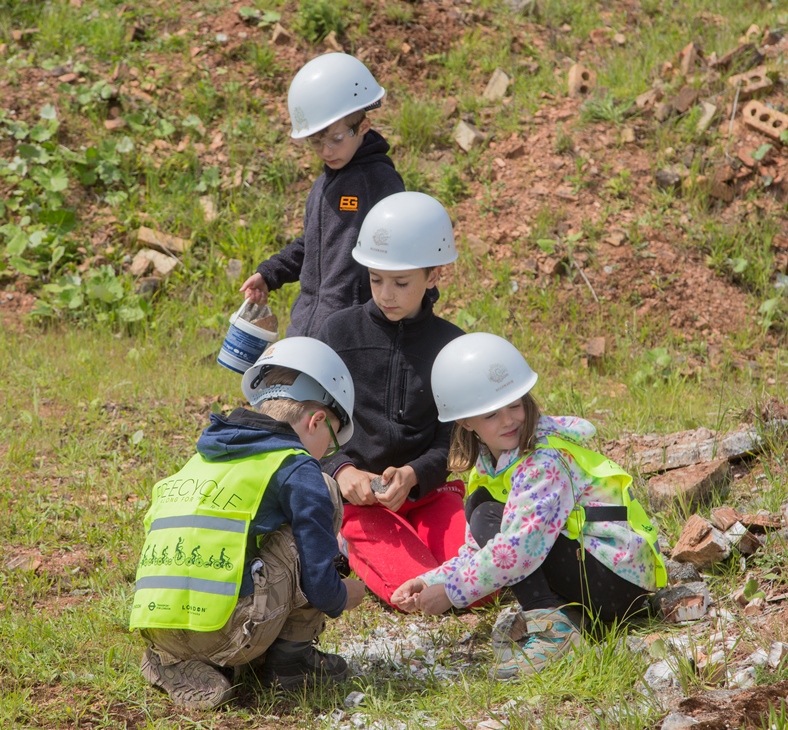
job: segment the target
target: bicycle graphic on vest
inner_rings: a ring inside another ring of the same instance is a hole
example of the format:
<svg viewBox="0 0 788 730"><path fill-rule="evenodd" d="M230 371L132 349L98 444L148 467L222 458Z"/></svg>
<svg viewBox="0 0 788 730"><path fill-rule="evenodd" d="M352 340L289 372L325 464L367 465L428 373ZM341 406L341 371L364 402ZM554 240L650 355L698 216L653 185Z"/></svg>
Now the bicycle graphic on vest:
<svg viewBox="0 0 788 730"><path fill-rule="evenodd" d="M232 562L225 558L225 548L222 548L219 559L215 561L213 555L211 555L208 561L205 565L207 567L213 567L217 569L221 569L223 568L229 571L232 570L233 566Z"/></svg>
<svg viewBox="0 0 788 730"><path fill-rule="evenodd" d="M175 548L175 553L173 559L176 565L180 566L183 565L186 559L185 553L183 552L182 547L184 541L183 538L179 538Z"/></svg>

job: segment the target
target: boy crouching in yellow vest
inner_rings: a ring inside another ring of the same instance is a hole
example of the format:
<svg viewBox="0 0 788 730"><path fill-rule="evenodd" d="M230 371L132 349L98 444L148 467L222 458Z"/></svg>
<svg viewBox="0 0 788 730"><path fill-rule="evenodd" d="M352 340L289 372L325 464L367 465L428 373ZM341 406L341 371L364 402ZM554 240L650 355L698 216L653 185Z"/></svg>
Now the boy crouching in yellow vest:
<svg viewBox="0 0 788 730"><path fill-rule="evenodd" d="M234 688L226 675L228 669L250 665L263 685L290 688L308 683L344 680L349 668L342 657L318 651L312 645L324 628L326 615L333 618L361 604L365 587L359 580L341 579L333 563L343 514L338 484L322 474L318 459L337 451L352 435L354 392L351 376L341 359L325 344L307 337L292 337L270 346L242 378L243 393L258 412L239 407L226 418L214 414L197 442L197 453L178 473L154 485L151 506L145 518L146 538L138 566L130 629L139 628L148 645L142 660L142 674L152 684L165 690L176 704L192 709L211 709L233 698Z"/></svg>

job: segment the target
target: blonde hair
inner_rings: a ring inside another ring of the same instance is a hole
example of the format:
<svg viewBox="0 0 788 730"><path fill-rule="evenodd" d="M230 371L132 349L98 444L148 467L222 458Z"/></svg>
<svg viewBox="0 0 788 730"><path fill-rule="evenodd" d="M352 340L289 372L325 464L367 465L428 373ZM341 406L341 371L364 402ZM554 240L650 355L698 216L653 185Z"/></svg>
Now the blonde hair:
<svg viewBox="0 0 788 730"><path fill-rule="evenodd" d="M259 403L256 409L261 413L269 416L279 421L284 421L292 425L302 419L305 414L311 414L319 410L337 417L329 407L323 403L311 400L305 401L297 401L290 399L281 398L273 400L266 400ZM275 366L264 376L264 387L270 387L276 385L292 385L301 372L281 366Z"/></svg>
<svg viewBox="0 0 788 730"><path fill-rule="evenodd" d="M344 117L343 121L348 127L352 129L356 129L366 117L366 113L363 109L354 112Z"/></svg>
<svg viewBox="0 0 788 730"><path fill-rule="evenodd" d="M475 465L479 455L479 439L475 433L465 428L458 422L454 424L448 458L448 470L459 474L467 471ZM530 392L521 397L525 412L525 418L519 448L521 454L525 454L535 448L537 426L541 411L539 404Z"/></svg>

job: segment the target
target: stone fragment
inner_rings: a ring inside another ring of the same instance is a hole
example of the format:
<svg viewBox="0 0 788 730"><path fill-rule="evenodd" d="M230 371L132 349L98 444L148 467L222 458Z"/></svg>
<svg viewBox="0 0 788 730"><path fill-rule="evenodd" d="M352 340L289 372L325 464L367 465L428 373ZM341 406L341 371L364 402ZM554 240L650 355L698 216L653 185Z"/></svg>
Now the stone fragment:
<svg viewBox="0 0 788 730"><path fill-rule="evenodd" d="M674 112L674 108L672 102L662 102L656 105L654 114L657 121L662 122L666 121Z"/></svg>
<svg viewBox="0 0 788 730"><path fill-rule="evenodd" d="M752 667L747 667L738 671L729 678L728 685L735 688L746 689L756 685L756 670Z"/></svg>
<svg viewBox="0 0 788 730"><path fill-rule="evenodd" d="M712 123L717 113L717 107L710 102L702 101L701 106L703 110L701 117L698 121L696 127L697 131L702 133L708 130Z"/></svg>
<svg viewBox="0 0 788 730"><path fill-rule="evenodd" d="M239 259L232 258L227 261L225 272L229 280L234 280L241 276L243 264Z"/></svg>
<svg viewBox="0 0 788 730"><path fill-rule="evenodd" d="M730 473L730 466L727 460L721 459L711 462L697 464L673 470L651 477L648 483L649 504L654 511L661 511L674 504L692 507L709 501L713 495L724 496L727 492Z"/></svg>
<svg viewBox="0 0 788 730"><path fill-rule="evenodd" d="M674 670L667 661L663 660L650 665L647 669L643 678L644 683L653 689L658 690L668 689L679 684L678 678Z"/></svg>
<svg viewBox="0 0 788 730"><path fill-rule="evenodd" d="M694 42L690 42L679 54L679 60L682 73L685 76L689 76L694 72L699 56L699 48Z"/></svg>
<svg viewBox="0 0 788 730"><path fill-rule="evenodd" d="M635 99L635 103L638 108L645 109L652 107L663 98L663 93L661 89L657 88L653 88L641 94Z"/></svg>
<svg viewBox="0 0 788 730"><path fill-rule="evenodd" d="M569 69L568 76L568 97L577 97L586 96L594 87L596 83L596 73L581 64L575 64Z"/></svg>
<svg viewBox="0 0 788 730"><path fill-rule="evenodd" d="M723 560L730 555L731 546L724 534L715 528L703 518L696 514L688 519L676 544L671 555L672 559L682 562L690 562L700 570Z"/></svg>
<svg viewBox="0 0 788 730"><path fill-rule="evenodd" d="M608 236L603 240L611 245L615 247L619 247L626 241L628 237L626 232L622 229L616 228L612 228Z"/></svg>
<svg viewBox="0 0 788 730"><path fill-rule="evenodd" d="M483 143L486 138L484 134L473 125L461 119L456 126L453 133L453 138L460 148L467 152Z"/></svg>
<svg viewBox="0 0 788 730"><path fill-rule="evenodd" d="M479 722L475 727L475 730L505 730L506 726L501 722L497 720L492 718L488 718Z"/></svg>
<svg viewBox="0 0 788 730"><path fill-rule="evenodd" d="M751 599L744 609L744 615L749 617L761 615L765 608L765 601L761 596Z"/></svg>
<svg viewBox="0 0 788 730"><path fill-rule="evenodd" d="M774 669L778 669L788 655L788 644L776 641L770 645L767 659L769 666Z"/></svg>
<svg viewBox="0 0 788 730"><path fill-rule="evenodd" d="M365 693L358 691L354 691L349 694L345 697L344 703L345 707L351 708L355 708L360 706L364 702L365 698Z"/></svg>
<svg viewBox="0 0 788 730"><path fill-rule="evenodd" d="M766 74L766 66L760 66L746 72L730 76L728 82L734 89L738 89L738 96L740 101L744 101L755 98L759 98L767 94L772 90L773 84L772 80Z"/></svg>
<svg viewBox="0 0 788 730"><path fill-rule="evenodd" d="M626 125L621 128L620 137L622 143L627 144L635 142L636 140L635 130L631 127Z"/></svg>
<svg viewBox="0 0 788 730"><path fill-rule="evenodd" d="M107 130L112 131L116 131L124 128L128 125L124 118L116 118L114 119L109 119L104 121L104 125Z"/></svg>
<svg viewBox="0 0 788 730"><path fill-rule="evenodd" d="M144 244L149 247L165 253L169 252L182 254L190 248L191 244L190 240L181 238L143 226L141 226L137 233L137 243L141 245Z"/></svg>
<svg viewBox="0 0 788 730"><path fill-rule="evenodd" d="M481 257L485 256L489 253L490 247L488 243L480 237L474 234L467 234L466 239L469 247L475 255Z"/></svg>
<svg viewBox="0 0 788 730"><path fill-rule="evenodd" d="M668 558L664 558L669 581L671 585L676 585L700 581L701 577L699 572L695 566L690 563L682 563Z"/></svg>
<svg viewBox="0 0 788 730"><path fill-rule="evenodd" d="M388 488L389 484L387 483L384 484L381 476L375 476L370 482L370 488L374 493L378 494L382 494L386 492Z"/></svg>
<svg viewBox="0 0 788 730"><path fill-rule="evenodd" d="M8 44L6 43L0 43L0 57L5 57L7 56L8 48Z"/></svg>
<svg viewBox="0 0 788 730"><path fill-rule="evenodd" d="M732 70L736 73L740 73L760 64L764 58L754 43L747 43L741 45L725 54L714 63L712 67L722 70Z"/></svg>
<svg viewBox="0 0 788 730"><path fill-rule="evenodd" d="M200 206L203 212L203 216L206 222L212 222L218 217L213 199L209 196L201 196L199 199Z"/></svg>
<svg viewBox="0 0 788 730"><path fill-rule="evenodd" d="M171 256L156 250L150 249L142 249L135 258L135 261L141 255L147 258L151 261L156 272L162 276L167 276L178 263L178 260Z"/></svg>
<svg viewBox="0 0 788 730"><path fill-rule="evenodd" d="M682 178L677 172L667 169L660 169L655 174L655 182L660 189L667 191L677 191L681 189L681 184Z"/></svg>
<svg viewBox="0 0 788 730"><path fill-rule="evenodd" d="M142 252L138 252L132 262L130 268L131 275L137 277L144 275L151 267L152 263L151 259Z"/></svg>
<svg viewBox="0 0 788 730"><path fill-rule="evenodd" d="M718 529L725 532L742 519L737 510L728 506L722 506L711 509L710 522Z"/></svg>
<svg viewBox="0 0 788 730"><path fill-rule="evenodd" d="M502 100L506 95L509 87L513 79L502 69L498 67L493 73L483 93L483 97L489 101L496 102Z"/></svg>
<svg viewBox="0 0 788 730"><path fill-rule="evenodd" d="M689 85L682 87L676 97L671 101L674 108L679 114L683 114L696 104L699 96L699 91Z"/></svg>
<svg viewBox="0 0 788 730"><path fill-rule="evenodd" d="M716 169L708 193L714 198L729 203L735 198L735 189L733 184L729 182L734 176L727 174L734 171L728 166L724 165Z"/></svg>
<svg viewBox="0 0 788 730"><path fill-rule="evenodd" d="M661 612L666 622L671 623L678 623L700 619L706 615L710 601L710 596L706 582L700 581L698 582L682 584L671 588L661 588L653 597L654 604Z"/></svg>
<svg viewBox="0 0 788 730"><path fill-rule="evenodd" d="M58 81L61 83L71 84L78 80L78 75L74 73L66 73L58 76Z"/></svg>
<svg viewBox="0 0 788 730"><path fill-rule="evenodd" d="M678 712L673 712L666 716L663 721L660 730L686 730L694 725L699 724L699 721L688 715Z"/></svg>
<svg viewBox="0 0 788 730"><path fill-rule="evenodd" d="M443 101L442 113L443 117L447 119L452 117L457 113L458 105L458 100L454 97L448 97Z"/></svg>
<svg viewBox="0 0 788 730"><path fill-rule="evenodd" d="M18 555L5 562L4 568L8 570L32 571L35 572L42 565L42 561L35 555Z"/></svg>
<svg viewBox="0 0 788 730"><path fill-rule="evenodd" d="M11 33L12 39L17 42L24 42L29 40L33 36L39 33L39 28L35 27L32 28L12 30Z"/></svg>
<svg viewBox="0 0 788 730"><path fill-rule="evenodd" d="M742 523L738 521L723 533L733 547L737 549L740 554L747 556L753 554L760 549L761 545L756 536L749 532Z"/></svg>
<svg viewBox="0 0 788 730"><path fill-rule="evenodd" d="M626 36L622 33L615 33L613 36L613 41L618 45L623 47L626 43Z"/></svg>
<svg viewBox="0 0 788 730"><path fill-rule="evenodd" d="M342 46L338 41L335 30L331 30L323 40L324 45L334 52L344 52L344 48Z"/></svg>
<svg viewBox="0 0 788 730"><path fill-rule="evenodd" d="M538 13L538 4L537 0L506 0L506 5L515 12L527 16L536 16Z"/></svg>
<svg viewBox="0 0 788 730"><path fill-rule="evenodd" d="M758 429L751 428L725 433L716 433L704 427L693 431L684 431L660 437L649 437L646 448L638 449L631 453L625 448L621 454L619 449L608 449L607 455L619 464L630 463L642 473L651 473L724 458L729 460L741 458L746 455L759 452L762 448L764 440ZM777 433L786 427L784 422L775 420L766 424L768 430Z"/></svg>
<svg viewBox="0 0 788 730"><path fill-rule="evenodd" d="M271 40L274 45L285 46L291 44L292 39L290 34L278 21L274 26L272 32Z"/></svg>
<svg viewBox="0 0 788 730"><path fill-rule="evenodd" d="M767 664L769 655L763 648L759 648L747 657L745 661L749 664L755 666L763 666Z"/></svg>
<svg viewBox="0 0 788 730"><path fill-rule="evenodd" d="M161 278L156 276L141 277L137 282L135 289L136 294L146 299L150 299L159 291L161 284Z"/></svg>
<svg viewBox="0 0 788 730"><path fill-rule="evenodd" d="M586 345L586 352L589 365L593 366L601 364L601 362L605 354L606 346L606 338L601 336L599 337L595 337L588 341Z"/></svg>
<svg viewBox="0 0 788 730"><path fill-rule="evenodd" d="M742 110L742 116L746 125L774 139L779 140L782 132L788 129L788 115L768 107L756 100L751 100L746 104Z"/></svg>
<svg viewBox="0 0 788 730"><path fill-rule="evenodd" d="M782 523L781 515L774 513L770 513L764 510L760 510L755 514L744 513L739 520L752 532L764 533L769 530L776 530L780 528Z"/></svg>

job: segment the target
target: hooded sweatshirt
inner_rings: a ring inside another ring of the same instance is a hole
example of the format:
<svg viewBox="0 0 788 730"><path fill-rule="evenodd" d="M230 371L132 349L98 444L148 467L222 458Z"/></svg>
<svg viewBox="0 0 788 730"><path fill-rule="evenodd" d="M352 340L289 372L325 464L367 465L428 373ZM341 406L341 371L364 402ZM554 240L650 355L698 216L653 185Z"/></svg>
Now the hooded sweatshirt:
<svg viewBox="0 0 788 730"><path fill-rule="evenodd" d="M428 292L422 301L422 309L415 317L395 322L388 320L372 299L365 304L336 313L326 320L317 337L331 347L342 359L350 371L355 387L354 434L335 456L321 460L322 469L333 476L341 465L350 463L360 469L379 474L389 466L400 467L409 465L414 469L418 482L409 495L411 499L419 499L446 482L448 474L446 467L452 424L439 422L431 388L431 370L436 356L447 343L464 333L454 324L435 316Z"/></svg>
<svg viewBox="0 0 788 730"><path fill-rule="evenodd" d="M568 537L565 524L576 502L584 506L622 506L620 488L607 481L592 477L579 467L569 452L546 447L546 437L553 435L586 447L597 431L592 424L582 418L541 416L537 429L537 443L546 448L538 448L521 459L519 449L503 452L495 465L488 448L482 444L476 466L480 475L497 476L519 460L512 476L512 487L505 505L500 532L480 550L466 525L466 542L456 558L421 576L427 585L444 584L447 595L454 606L465 607L503 587L517 584L540 567L561 533ZM653 592L656 587L653 553L647 542L632 531L626 521L586 522L581 539L586 551L617 575L642 588Z"/></svg>
<svg viewBox="0 0 788 730"><path fill-rule="evenodd" d="M337 550L337 538L333 531L333 505L318 461L308 454L298 454L285 460L268 484L257 513L251 521L246 558L240 596L250 595L254 589L250 563L259 555L256 548L257 537L276 531L284 524L291 525L300 558L300 575L302 591L313 607L334 618L341 614L347 602L347 591L333 563ZM207 461L220 462L235 460L283 449L303 449L300 439L289 424L243 408L237 408L226 418L211 413L210 424L198 439L197 450Z"/></svg>
<svg viewBox="0 0 788 730"><path fill-rule="evenodd" d="M315 336L324 320L332 313L370 300L371 294L367 270L353 259L351 253L357 242L360 228L365 216L374 205L387 196L405 190L403 181L387 154L390 146L379 133L371 130L366 133L362 144L348 164L336 171L324 165L324 172L314 183L306 202L303 235L257 267L270 290L275 290L290 282L300 281L301 290L293 306L287 336Z"/></svg>

